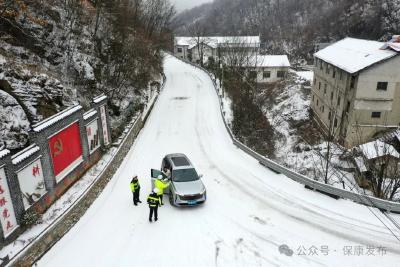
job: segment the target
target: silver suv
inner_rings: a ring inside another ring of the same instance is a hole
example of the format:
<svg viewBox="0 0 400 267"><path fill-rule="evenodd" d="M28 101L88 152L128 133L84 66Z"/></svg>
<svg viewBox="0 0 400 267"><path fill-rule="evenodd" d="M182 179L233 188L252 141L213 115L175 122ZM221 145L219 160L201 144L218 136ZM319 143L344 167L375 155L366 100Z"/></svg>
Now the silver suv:
<svg viewBox="0 0 400 267"><path fill-rule="evenodd" d="M162 162L161 171L165 168L169 169L171 174L169 178L171 182L170 186L163 192L169 195L169 199L172 206L192 206L201 204L206 201L206 189L201 179L202 175L198 175L192 164L184 154L170 154L165 156ZM151 169L152 185L154 188L154 180L161 174L165 176L160 170Z"/></svg>

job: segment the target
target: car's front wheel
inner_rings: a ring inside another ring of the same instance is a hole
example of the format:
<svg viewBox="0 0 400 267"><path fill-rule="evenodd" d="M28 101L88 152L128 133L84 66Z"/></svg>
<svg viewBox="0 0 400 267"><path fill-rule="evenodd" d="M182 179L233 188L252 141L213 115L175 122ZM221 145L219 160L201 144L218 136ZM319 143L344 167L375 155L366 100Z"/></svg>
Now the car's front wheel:
<svg viewBox="0 0 400 267"><path fill-rule="evenodd" d="M170 192L169 197L170 204L173 206L175 206L174 198L172 192Z"/></svg>

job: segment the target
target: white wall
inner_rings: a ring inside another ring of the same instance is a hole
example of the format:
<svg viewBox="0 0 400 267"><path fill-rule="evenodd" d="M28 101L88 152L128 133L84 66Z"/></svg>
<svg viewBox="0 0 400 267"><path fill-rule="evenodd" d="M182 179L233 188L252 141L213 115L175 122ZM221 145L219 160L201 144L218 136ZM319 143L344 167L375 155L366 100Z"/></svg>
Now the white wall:
<svg viewBox="0 0 400 267"><path fill-rule="evenodd" d="M257 67L257 83L271 83L276 82L282 80L282 78L279 78L277 77L278 71L285 71L287 76L289 69L288 67L262 67L264 68L259 67L258 69ZM269 71L271 75L270 76L269 78L264 78L263 73Z"/></svg>
<svg viewBox="0 0 400 267"><path fill-rule="evenodd" d="M209 46L207 45L203 45L203 62L206 63L209 57L214 57L215 59L215 49L213 49ZM198 46L196 46L191 49L192 57L192 62L195 62L200 61L200 56ZM200 52L201 54L201 50L200 48Z"/></svg>
<svg viewBox="0 0 400 267"><path fill-rule="evenodd" d="M382 63L376 65L360 73L358 80L356 98L358 99L363 98L368 99L372 98L389 99L393 99L395 93L396 83L400 82L400 55L394 58ZM383 91L377 90L377 82L388 82L388 87L387 91Z"/></svg>
<svg viewBox="0 0 400 267"><path fill-rule="evenodd" d="M188 46L183 46L175 45L174 50L174 52L175 56L176 56L183 59L187 59L188 55ZM178 48L182 49L182 52L178 52Z"/></svg>

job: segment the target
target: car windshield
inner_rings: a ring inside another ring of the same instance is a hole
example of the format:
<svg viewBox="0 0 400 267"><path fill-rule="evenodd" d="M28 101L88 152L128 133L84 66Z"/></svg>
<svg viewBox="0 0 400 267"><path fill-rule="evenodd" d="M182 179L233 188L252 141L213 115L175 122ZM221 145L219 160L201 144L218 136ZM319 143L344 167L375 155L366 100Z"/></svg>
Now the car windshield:
<svg viewBox="0 0 400 267"><path fill-rule="evenodd" d="M198 174L197 173L194 168L189 168L191 169L183 169L173 170L173 175L172 175L174 183L175 182L188 182L192 181L199 180Z"/></svg>

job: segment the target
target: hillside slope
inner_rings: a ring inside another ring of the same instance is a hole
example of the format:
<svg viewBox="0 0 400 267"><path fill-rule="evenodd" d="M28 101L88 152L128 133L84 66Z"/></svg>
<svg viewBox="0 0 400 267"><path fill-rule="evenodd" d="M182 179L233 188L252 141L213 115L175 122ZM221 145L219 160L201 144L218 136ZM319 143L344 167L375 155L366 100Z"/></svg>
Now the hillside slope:
<svg viewBox="0 0 400 267"><path fill-rule="evenodd" d="M261 35L267 51L271 53L286 53L297 59L304 58L310 60L314 48L314 44L320 42L331 42L347 36L360 37L370 39L385 39L389 36L400 32L400 0L394 0L306 0L215 0L211 6L206 5L195 10L184 12L175 20L176 34L191 34L191 28L200 29L210 35Z"/></svg>
<svg viewBox="0 0 400 267"><path fill-rule="evenodd" d="M167 0L136 1L120 0L105 1L101 0L53 0L47 1L8 0L0 2L0 84L0 127L0 145L5 144L11 149L17 149L26 145L26 133L31 124L50 116L67 107L77 103L87 107L91 98L103 93L108 95L113 124L113 129L118 129L128 115L134 113L145 99L151 82L155 81L160 82L162 69L162 58L160 52L169 33L169 22L174 13L174 9ZM16 103L25 111L9 115L7 111ZM12 125L17 116L20 124Z"/></svg>

